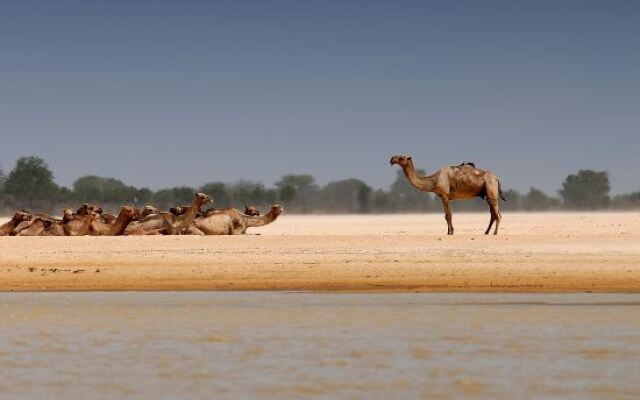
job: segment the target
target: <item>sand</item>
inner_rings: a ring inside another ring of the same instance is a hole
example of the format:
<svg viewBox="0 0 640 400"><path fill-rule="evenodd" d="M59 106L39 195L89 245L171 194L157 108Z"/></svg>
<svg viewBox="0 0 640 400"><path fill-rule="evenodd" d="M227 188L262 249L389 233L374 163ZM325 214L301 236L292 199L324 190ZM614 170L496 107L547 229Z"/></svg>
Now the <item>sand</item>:
<svg viewBox="0 0 640 400"><path fill-rule="evenodd" d="M444 235L446 225L441 214L360 216L306 216L284 215L272 225L251 230L246 236L93 237L0 237L0 291L98 291L121 290L232 290L395 291L541 292L640 292L640 212L621 213L508 213L504 215L500 236L482 236L488 220L487 214L454 214L455 236Z"/></svg>

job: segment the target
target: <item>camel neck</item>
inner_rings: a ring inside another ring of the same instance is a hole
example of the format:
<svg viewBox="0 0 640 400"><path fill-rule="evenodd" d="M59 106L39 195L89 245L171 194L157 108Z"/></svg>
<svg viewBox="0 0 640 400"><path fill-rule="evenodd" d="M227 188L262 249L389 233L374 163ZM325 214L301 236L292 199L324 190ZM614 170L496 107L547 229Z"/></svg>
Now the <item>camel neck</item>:
<svg viewBox="0 0 640 400"><path fill-rule="evenodd" d="M128 224L131 220L131 218L126 215L125 216L125 212L121 211L113 225L111 227L110 232L111 230L110 235L117 236L121 234L125 229Z"/></svg>
<svg viewBox="0 0 640 400"><path fill-rule="evenodd" d="M433 192L434 187L434 183L431 177L424 177L420 176L416 173L415 168L412 162L410 162L405 166L403 166L403 170L405 175L411 184L418 189L422 191L429 192Z"/></svg>
<svg viewBox="0 0 640 400"><path fill-rule="evenodd" d="M273 210L270 210L267 214L259 216L246 216L245 220L247 224L247 227L256 227L263 226L272 222L280 215Z"/></svg>

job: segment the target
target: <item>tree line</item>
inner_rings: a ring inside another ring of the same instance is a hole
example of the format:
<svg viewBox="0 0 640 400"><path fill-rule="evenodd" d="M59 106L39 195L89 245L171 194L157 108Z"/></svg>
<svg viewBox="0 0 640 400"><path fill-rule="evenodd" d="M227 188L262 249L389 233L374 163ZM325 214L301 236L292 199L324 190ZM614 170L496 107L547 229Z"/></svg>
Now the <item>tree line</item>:
<svg viewBox="0 0 640 400"><path fill-rule="evenodd" d="M210 182L198 187L178 186L154 191L148 188L139 188L128 185L118 179L90 175L79 177L70 188L56 184L51 170L42 158L32 156L19 158L12 170L5 174L0 169L0 212L7 214L19 208L26 208L36 211L55 212L64 207L85 203L96 203L113 212L124 204L139 206L152 204L165 209L178 204L190 204L194 192L201 191L213 196L216 207L255 205L263 209L274 203L281 203L289 213L392 213L441 211L441 204L438 198L430 194L419 192L409 184L401 171L397 171L397 177L388 190L374 189L361 180L352 178L335 181L322 186L317 184L313 176L304 174L291 174L282 176L271 188L262 183L243 180L234 183ZM503 192L508 201L501 204L504 211L592 210L605 209L640 209L640 191L610 197L610 183L607 171L596 171L585 169L566 177L557 196L550 196L541 190L532 187L527 193L521 193L513 189ZM487 206L483 200L475 199L470 201L453 202L453 208L459 210L484 210Z"/></svg>

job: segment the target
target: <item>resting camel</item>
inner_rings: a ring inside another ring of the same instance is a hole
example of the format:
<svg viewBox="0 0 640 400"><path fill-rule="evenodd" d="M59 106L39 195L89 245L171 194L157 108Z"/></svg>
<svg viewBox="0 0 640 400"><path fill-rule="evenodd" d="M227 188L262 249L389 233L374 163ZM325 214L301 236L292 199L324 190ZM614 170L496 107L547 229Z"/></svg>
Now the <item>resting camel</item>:
<svg viewBox="0 0 640 400"><path fill-rule="evenodd" d="M210 209L204 212L202 216L194 219L193 226L187 230L190 234L213 235L236 235L245 234L248 228L253 227L257 227L266 225L276 220L283 211L283 207L277 204L271 206L270 212L262 216L255 216L244 214L239 210L234 208L216 209Z"/></svg>
<svg viewBox="0 0 640 400"><path fill-rule="evenodd" d="M96 236L117 236L122 234L127 226L136 216L138 212L134 207L128 206L123 206L119 214L114 223L110 224L98 219L92 222L89 234Z"/></svg>
<svg viewBox="0 0 640 400"><path fill-rule="evenodd" d="M491 217L490 222L485 234L489 233L494 222L495 226L494 235L497 235L501 216L499 205L499 197L506 201L502 194L499 180L494 173L476 168L473 163L464 163L457 166L445 166L428 176L418 176L415 170L411 156L405 155L394 155L390 161L391 165L399 164L410 183L420 191L432 192L439 196L442 202L448 227L448 234L453 235L454 231L452 220L452 214L449 201L459 199L467 199L478 197L485 199L489 205Z"/></svg>
<svg viewBox="0 0 640 400"><path fill-rule="evenodd" d="M12 218L7 222L1 225L0 226L0 236L13 235L14 230L21 222L26 221L30 221L33 217L29 212L22 210L16 212Z"/></svg>
<svg viewBox="0 0 640 400"><path fill-rule="evenodd" d="M124 235L168 234L183 234L187 228L191 226L193 220L204 204L211 202L211 197L203 193L196 193L192 204L187 212L182 215L177 216L171 213L165 212L150 214L138 221L131 222L124 231Z"/></svg>
<svg viewBox="0 0 640 400"><path fill-rule="evenodd" d="M171 207L169 210L171 213L177 216L185 214L189 210L191 206L178 206L174 207ZM245 206L244 214L251 216L260 216L260 211L254 206ZM206 211L209 212L212 210L219 210L217 209L213 208ZM196 217L202 216L201 214L197 212ZM238 213L241 212L237 209Z"/></svg>
<svg viewBox="0 0 640 400"><path fill-rule="evenodd" d="M17 236L64 236L64 231L61 226L62 220L55 218L43 213L37 213L35 214L30 214L32 218L25 219L16 226L11 234Z"/></svg>
<svg viewBox="0 0 640 400"><path fill-rule="evenodd" d="M72 210L67 208L63 210L63 217L61 220L52 217L46 214L35 214L33 218L28 222L24 221L17 226L14 230L15 236L77 236L88 235L92 222L96 220L99 216L94 212L88 211L82 215L74 214Z"/></svg>

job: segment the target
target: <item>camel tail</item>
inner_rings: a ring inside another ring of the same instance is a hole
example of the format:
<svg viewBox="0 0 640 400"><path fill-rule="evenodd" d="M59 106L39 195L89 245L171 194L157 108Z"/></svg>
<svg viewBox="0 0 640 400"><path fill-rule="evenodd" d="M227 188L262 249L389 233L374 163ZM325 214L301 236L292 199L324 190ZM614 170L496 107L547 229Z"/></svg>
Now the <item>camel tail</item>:
<svg viewBox="0 0 640 400"><path fill-rule="evenodd" d="M498 181L498 187L499 195L502 200L506 202L508 201L504 196L501 188L501 184L499 180Z"/></svg>

